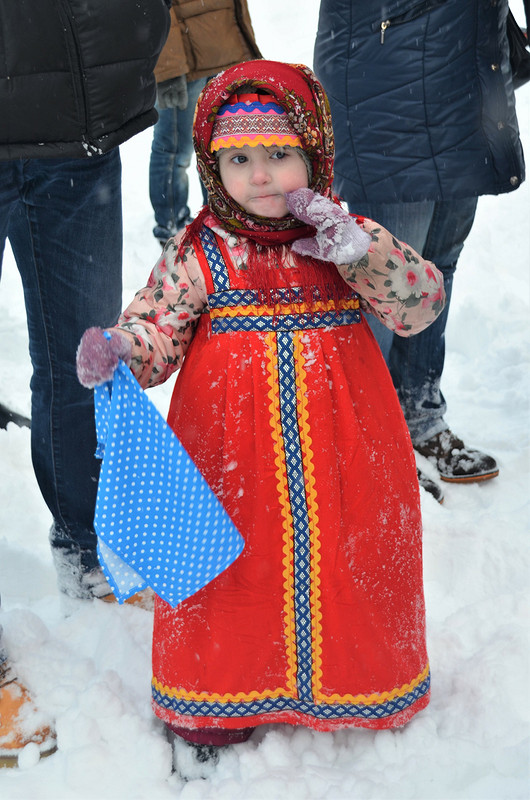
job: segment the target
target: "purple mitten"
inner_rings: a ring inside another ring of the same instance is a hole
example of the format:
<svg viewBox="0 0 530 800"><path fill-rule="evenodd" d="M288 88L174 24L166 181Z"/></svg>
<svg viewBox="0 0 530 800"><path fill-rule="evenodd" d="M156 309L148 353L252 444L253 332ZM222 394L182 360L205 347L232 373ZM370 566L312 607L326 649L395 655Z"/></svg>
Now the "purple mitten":
<svg viewBox="0 0 530 800"><path fill-rule="evenodd" d="M97 327L92 327L85 331L78 348L76 362L78 379L83 386L91 388L111 380L121 358L129 366L131 361L132 349L132 344L127 335L122 334L115 330L105 331Z"/></svg>
<svg viewBox="0 0 530 800"><path fill-rule="evenodd" d="M353 217L332 201L308 188L301 188L286 194L287 207L292 215L317 229L316 235L312 238L303 238L295 241L292 245L292 250L298 253L337 264L347 264L357 262L366 254L372 240L370 235L361 228Z"/></svg>

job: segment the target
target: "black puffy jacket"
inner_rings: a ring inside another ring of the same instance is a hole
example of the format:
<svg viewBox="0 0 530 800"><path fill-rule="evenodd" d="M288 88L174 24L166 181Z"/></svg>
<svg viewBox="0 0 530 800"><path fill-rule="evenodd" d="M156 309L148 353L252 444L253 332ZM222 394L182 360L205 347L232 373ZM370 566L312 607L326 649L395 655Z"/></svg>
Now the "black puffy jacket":
<svg viewBox="0 0 530 800"><path fill-rule="evenodd" d="M315 51L314 67L330 98L336 141L336 192L350 202L405 202L449 199L506 192L516 189L524 179L524 162L516 115L505 26L508 0L389 0L367 3L360 0L322 0Z"/></svg>
<svg viewBox="0 0 530 800"><path fill-rule="evenodd" d="M106 152L157 121L155 108L156 86L153 71L169 30L169 13L165 0L0 0L0 159L43 157L77 157Z"/></svg>

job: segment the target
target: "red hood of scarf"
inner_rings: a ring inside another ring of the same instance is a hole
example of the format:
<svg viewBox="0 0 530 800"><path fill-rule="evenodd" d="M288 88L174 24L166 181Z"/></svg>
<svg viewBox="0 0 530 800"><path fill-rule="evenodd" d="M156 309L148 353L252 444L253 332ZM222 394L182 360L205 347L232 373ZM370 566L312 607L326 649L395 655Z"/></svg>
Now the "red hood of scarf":
<svg viewBox="0 0 530 800"><path fill-rule="evenodd" d="M291 215L272 219L249 214L226 192L220 179L216 159L209 149L217 110L243 85L264 90L275 98L288 114L291 124L300 137L312 166L311 190L330 198L333 177L334 143L329 103L322 87L310 69L304 66L264 60L254 60L237 65L222 72L208 83L198 99L194 124L194 142L199 172L209 194L209 208L227 230L244 235L259 245L287 244L299 238L315 235L315 229L305 225Z"/></svg>

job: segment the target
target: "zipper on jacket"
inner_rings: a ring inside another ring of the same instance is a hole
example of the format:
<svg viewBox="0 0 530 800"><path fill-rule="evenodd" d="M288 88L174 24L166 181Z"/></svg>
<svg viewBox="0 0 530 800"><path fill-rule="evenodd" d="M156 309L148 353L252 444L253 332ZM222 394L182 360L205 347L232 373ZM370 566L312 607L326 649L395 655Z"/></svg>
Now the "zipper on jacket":
<svg viewBox="0 0 530 800"><path fill-rule="evenodd" d="M62 0L59 4L59 14L62 10L63 19L65 20L65 30L70 32L71 37L67 46L69 46L73 66L77 68L75 74L75 82L83 105L85 131L82 136L82 144L86 151L86 155L91 155L95 152L99 152L99 148L91 143L88 136L89 124L89 110L85 79L84 67L75 19L71 9L68 3Z"/></svg>
<svg viewBox="0 0 530 800"><path fill-rule="evenodd" d="M383 45L385 41L385 35L388 28L392 25L400 25L412 21L434 9L444 4L447 0L423 0L413 5L410 9L402 13L391 18L386 19L372 25L373 30L379 28L380 38L380 44Z"/></svg>

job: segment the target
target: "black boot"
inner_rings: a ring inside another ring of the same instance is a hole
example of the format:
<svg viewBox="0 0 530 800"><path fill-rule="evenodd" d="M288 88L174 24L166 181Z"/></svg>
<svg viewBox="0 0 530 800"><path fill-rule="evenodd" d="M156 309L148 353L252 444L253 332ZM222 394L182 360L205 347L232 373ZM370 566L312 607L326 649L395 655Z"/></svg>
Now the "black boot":
<svg viewBox="0 0 530 800"><path fill-rule="evenodd" d="M433 496L436 501L442 504L444 500L444 496L442 488L434 481L429 478L426 474L419 469L417 469L417 474L419 485L427 492Z"/></svg>
<svg viewBox="0 0 530 800"><path fill-rule="evenodd" d="M0 402L0 428L6 429L9 422L12 422L20 427L31 427L30 419L22 415L12 411Z"/></svg>
<svg viewBox="0 0 530 800"><path fill-rule="evenodd" d="M168 739L172 746L173 754L173 770L182 780L187 781L201 779L206 779L212 775L219 760L220 751L227 746L218 746L202 744L197 744L186 741L169 729L167 729Z"/></svg>

